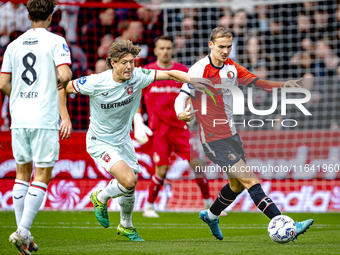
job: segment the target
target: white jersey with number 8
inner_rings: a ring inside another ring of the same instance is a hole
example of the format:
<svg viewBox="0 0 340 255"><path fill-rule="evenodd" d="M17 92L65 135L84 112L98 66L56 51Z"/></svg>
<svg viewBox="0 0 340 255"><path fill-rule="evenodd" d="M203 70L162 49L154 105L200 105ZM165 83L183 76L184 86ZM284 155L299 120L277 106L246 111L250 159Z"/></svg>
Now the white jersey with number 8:
<svg viewBox="0 0 340 255"><path fill-rule="evenodd" d="M47 31L45 28L37 28L29 30L9 44L5 52L1 72L12 74L12 88L10 98L10 108L12 121L11 128L59 129L59 100L57 86L57 67L65 64L70 65L71 63L70 51L64 38Z"/></svg>

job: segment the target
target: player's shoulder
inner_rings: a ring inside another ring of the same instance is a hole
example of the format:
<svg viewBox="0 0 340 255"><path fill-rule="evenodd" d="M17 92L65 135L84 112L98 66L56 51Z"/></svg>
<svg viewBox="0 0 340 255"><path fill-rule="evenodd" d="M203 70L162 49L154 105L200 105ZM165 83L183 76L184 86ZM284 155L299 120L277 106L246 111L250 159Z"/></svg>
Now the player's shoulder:
<svg viewBox="0 0 340 255"><path fill-rule="evenodd" d="M210 64L209 56L207 56L203 58L196 62L190 69L191 70L202 69L203 67L203 69L208 65Z"/></svg>
<svg viewBox="0 0 340 255"><path fill-rule="evenodd" d="M157 61L150 63L142 67L144 69L156 69L157 67Z"/></svg>
<svg viewBox="0 0 340 255"><path fill-rule="evenodd" d="M236 62L229 58L228 57L225 63L225 65L236 65L234 66L238 65Z"/></svg>

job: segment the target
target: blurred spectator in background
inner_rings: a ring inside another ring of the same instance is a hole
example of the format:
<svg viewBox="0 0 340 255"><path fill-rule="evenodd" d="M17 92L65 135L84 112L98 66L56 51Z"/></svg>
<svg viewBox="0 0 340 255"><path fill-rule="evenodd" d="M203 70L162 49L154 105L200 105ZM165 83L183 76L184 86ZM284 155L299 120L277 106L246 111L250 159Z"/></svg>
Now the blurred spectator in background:
<svg viewBox="0 0 340 255"><path fill-rule="evenodd" d="M108 56L109 49L111 45L114 41L114 39L112 35L110 34L106 34L101 40L100 46L98 48L97 53L99 58L102 59L106 59Z"/></svg>
<svg viewBox="0 0 340 255"><path fill-rule="evenodd" d="M88 65L87 58L85 52L82 50L83 49L75 44L71 44L65 37L66 36L66 32L65 31L62 27L57 27L59 28L55 31L52 30L54 33L65 38L69 48L70 49L72 65L71 69L72 71L72 79L74 79L87 75Z"/></svg>
<svg viewBox="0 0 340 255"><path fill-rule="evenodd" d="M58 4L56 10L60 10L61 12L61 18L59 24L59 26L63 28L66 32L66 34L65 39L69 42L73 44L77 43L77 32L78 16L80 7L75 5L62 5L62 3L70 3L75 4L79 3L83 3L87 0L58 0Z"/></svg>
<svg viewBox="0 0 340 255"><path fill-rule="evenodd" d="M100 59L96 62L95 67L95 73L97 74L105 71L108 70L107 63L106 65L106 60L102 59Z"/></svg>
<svg viewBox="0 0 340 255"><path fill-rule="evenodd" d="M10 2L6 2L6 3L0 6L0 47L5 48L10 41L9 35L14 31L20 31L24 32L31 28L31 23L28 17L28 12L24 4L15 4Z"/></svg>
<svg viewBox="0 0 340 255"><path fill-rule="evenodd" d="M232 13L231 10L227 9L224 13L224 15L220 18L218 22L218 26L226 28L230 30L232 29L234 20L233 20L234 18Z"/></svg>
<svg viewBox="0 0 340 255"><path fill-rule="evenodd" d="M95 17L93 20L88 23L86 30L82 38L82 46L88 58L89 68L92 72L94 69L95 63L98 57L97 50L100 45L102 39L105 35L109 34L116 38L117 32L116 23L114 22L115 18L115 11L111 7L100 12L99 17Z"/></svg>
<svg viewBox="0 0 340 255"><path fill-rule="evenodd" d="M278 16L278 13L273 12L269 20L269 25L270 31L267 33L265 33L265 39L266 51L272 56L273 60L271 63L271 68L273 71L273 78L278 79L282 78L286 78L287 76L292 75L288 72L289 66L289 60L293 53L291 49L291 45L292 41L290 36L287 35L288 31L284 28L282 19L283 17Z"/></svg>
<svg viewBox="0 0 340 255"><path fill-rule="evenodd" d="M258 31L263 32L268 32L269 30L269 20L268 22L269 14L268 16L269 10L269 6L267 5L259 5L255 6L255 24Z"/></svg>
<svg viewBox="0 0 340 255"><path fill-rule="evenodd" d="M241 9L237 10L234 16L234 19L232 31L234 36L233 37L233 50L235 51L236 55L236 57L237 61L239 57L243 55L245 51L247 38L248 22L248 17L246 12L244 9ZM232 58L234 54L231 54L230 58Z"/></svg>
<svg viewBox="0 0 340 255"><path fill-rule="evenodd" d="M323 37L325 38L320 38L316 44L316 53L317 57L316 66L318 67L318 71L317 76L335 76L336 74L336 70L340 63L340 61L339 57L335 53L333 49L333 45L331 39L333 38L329 37Z"/></svg>
<svg viewBox="0 0 340 255"><path fill-rule="evenodd" d="M261 66L266 65L266 69L267 68L271 61L270 55L266 53L264 48L263 47L259 38L259 37L254 36L250 36L247 41L246 50L243 55L242 54L239 58L239 62L247 69L251 72L254 72L255 67L261 62Z"/></svg>
<svg viewBox="0 0 340 255"><path fill-rule="evenodd" d="M157 59L153 52L153 46L155 39L162 35L163 35L163 25L164 27L163 17L161 10L156 9L152 9L145 7L140 7L137 11L138 19L143 23L144 29L144 38L146 38L146 42L148 46L148 58L147 63L153 62Z"/></svg>
<svg viewBox="0 0 340 255"><path fill-rule="evenodd" d="M120 37L116 38L116 42L123 40L130 40L134 45L138 45L141 49L140 53L139 54L135 59L135 67L143 66L143 65L147 64L148 56L149 56L150 46L152 49L152 45L149 45L144 33L144 27L142 22L140 21L130 21L127 28L122 34Z"/></svg>
<svg viewBox="0 0 340 255"><path fill-rule="evenodd" d="M328 33L331 31L330 24L330 16L328 12L325 8L319 9L319 8L315 10L314 16L314 20L315 24L314 23L315 31L314 30L315 35L313 35L317 38L322 37L327 33Z"/></svg>
<svg viewBox="0 0 340 255"><path fill-rule="evenodd" d="M186 17L182 20L181 29L181 33L175 37L175 50L174 59L182 58L182 64L189 66L193 65L197 57L197 56L201 55L199 49L200 51L200 42L199 37L197 33L197 26L195 20L191 17Z"/></svg>

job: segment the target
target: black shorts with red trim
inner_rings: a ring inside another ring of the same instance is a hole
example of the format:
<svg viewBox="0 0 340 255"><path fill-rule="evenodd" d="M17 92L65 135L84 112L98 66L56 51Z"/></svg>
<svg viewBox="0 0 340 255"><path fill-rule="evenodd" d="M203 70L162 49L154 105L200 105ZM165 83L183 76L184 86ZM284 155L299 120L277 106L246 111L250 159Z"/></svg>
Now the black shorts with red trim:
<svg viewBox="0 0 340 255"><path fill-rule="evenodd" d="M235 164L242 158L246 164L246 158L243 146L239 134L232 135L234 136L223 139L210 142L203 144L203 148L206 155L212 162L222 167L226 167L229 169Z"/></svg>

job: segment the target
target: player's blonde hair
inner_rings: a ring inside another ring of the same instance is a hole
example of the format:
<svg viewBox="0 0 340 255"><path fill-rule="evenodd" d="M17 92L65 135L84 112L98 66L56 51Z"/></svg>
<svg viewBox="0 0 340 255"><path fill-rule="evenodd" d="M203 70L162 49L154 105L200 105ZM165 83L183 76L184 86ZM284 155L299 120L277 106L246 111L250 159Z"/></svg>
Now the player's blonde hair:
<svg viewBox="0 0 340 255"><path fill-rule="evenodd" d="M138 55L141 50L141 48L137 46L134 46L130 40L122 40L124 41L117 42L113 42L110 47L109 50L108 56L106 59L106 63L109 69L113 69L111 62L112 61L116 63L117 62L122 58L129 54L131 54L135 57Z"/></svg>
<svg viewBox="0 0 340 255"><path fill-rule="evenodd" d="M232 32L229 30L223 27L218 27L214 29L211 32L210 37L210 41L214 42L215 39L222 38L226 37L229 38L233 37Z"/></svg>

